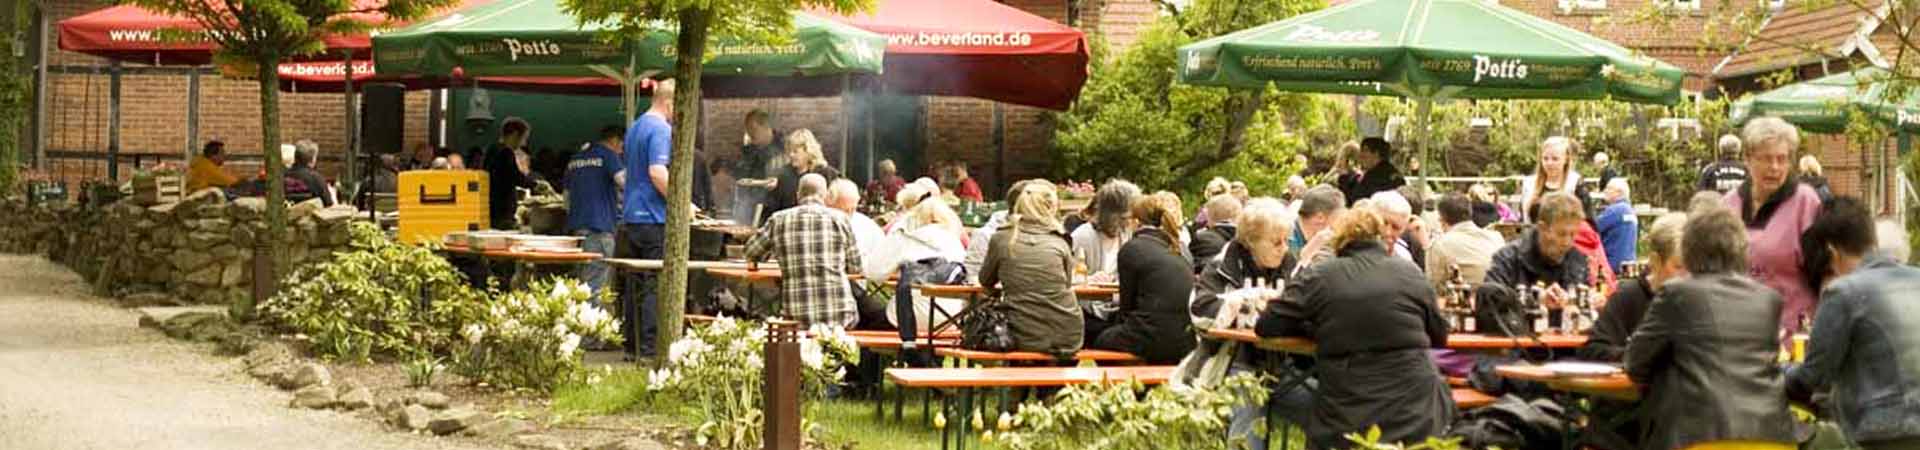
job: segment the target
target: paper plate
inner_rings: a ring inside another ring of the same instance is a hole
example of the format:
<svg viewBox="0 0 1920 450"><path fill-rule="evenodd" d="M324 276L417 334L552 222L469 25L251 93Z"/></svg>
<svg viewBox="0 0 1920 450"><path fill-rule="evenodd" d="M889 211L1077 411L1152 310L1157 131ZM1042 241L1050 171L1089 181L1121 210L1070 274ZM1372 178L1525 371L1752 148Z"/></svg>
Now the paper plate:
<svg viewBox="0 0 1920 450"><path fill-rule="evenodd" d="M1602 363L1588 362L1564 361L1560 362L1550 362L1542 366L1557 376L1601 376L1610 375L1622 372L1622 369L1614 365Z"/></svg>

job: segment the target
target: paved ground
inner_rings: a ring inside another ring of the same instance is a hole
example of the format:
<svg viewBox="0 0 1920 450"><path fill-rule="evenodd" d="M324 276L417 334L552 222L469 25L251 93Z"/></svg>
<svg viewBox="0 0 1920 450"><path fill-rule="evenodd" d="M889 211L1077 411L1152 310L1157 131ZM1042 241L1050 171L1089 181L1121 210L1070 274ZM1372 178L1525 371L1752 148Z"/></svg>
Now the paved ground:
<svg viewBox="0 0 1920 450"><path fill-rule="evenodd" d="M88 295L86 285L70 272L38 257L0 255L0 450L155 449L234 450L387 449L468 449L470 444L384 431L375 423L332 412L288 409L289 395L245 378L237 360L223 360L137 327L137 314Z"/></svg>

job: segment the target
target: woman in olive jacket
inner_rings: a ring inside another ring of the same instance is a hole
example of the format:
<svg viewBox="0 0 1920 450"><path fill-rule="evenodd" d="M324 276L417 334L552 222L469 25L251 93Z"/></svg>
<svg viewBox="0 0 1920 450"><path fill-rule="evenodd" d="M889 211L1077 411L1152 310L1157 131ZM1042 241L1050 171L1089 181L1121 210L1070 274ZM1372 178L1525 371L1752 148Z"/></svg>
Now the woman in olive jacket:
<svg viewBox="0 0 1920 450"><path fill-rule="evenodd" d="M1120 286L1117 323L1094 336L1093 347L1132 353L1149 364L1174 364L1191 351L1196 343L1187 309L1194 281L1192 268L1178 250L1178 239L1169 232L1181 230L1180 204L1178 197L1168 191L1138 198L1129 209L1141 226L1119 252L1117 274Z"/></svg>
<svg viewBox="0 0 1920 450"><path fill-rule="evenodd" d="M1080 308L1072 291L1073 260L1070 241L1057 220L1058 200L1053 184L1043 180L1033 180L1026 183L1007 222L991 239L979 279L982 286L1000 291L1005 306L1014 350L1046 353L1069 358L1082 347L1084 327Z"/></svg>

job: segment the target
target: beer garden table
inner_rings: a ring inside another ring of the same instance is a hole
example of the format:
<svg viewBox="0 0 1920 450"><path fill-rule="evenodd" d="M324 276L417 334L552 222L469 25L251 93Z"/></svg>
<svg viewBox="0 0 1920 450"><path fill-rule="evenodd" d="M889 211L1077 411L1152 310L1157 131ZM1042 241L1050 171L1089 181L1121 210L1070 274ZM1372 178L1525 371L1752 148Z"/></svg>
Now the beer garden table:
<svg viewBox="0 0 1920 450"><path fill-rule="evenodd" d="M450 254L465 255L477 257L491 274L491 261L506 261L523 266L548 265L574 265L590 263L601 260L603 255L589 252L538 252L503 250L475 250L463 245L445 245L441 250ZM509 283L512 288L523 288L531 279L532 274L527 270L517 270L513 278Z"/></svg>

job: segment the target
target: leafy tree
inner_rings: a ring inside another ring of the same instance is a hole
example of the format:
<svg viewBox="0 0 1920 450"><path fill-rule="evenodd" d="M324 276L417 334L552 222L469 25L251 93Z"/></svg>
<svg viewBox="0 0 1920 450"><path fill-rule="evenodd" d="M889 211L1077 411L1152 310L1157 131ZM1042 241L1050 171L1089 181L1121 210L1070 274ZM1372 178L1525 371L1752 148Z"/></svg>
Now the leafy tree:
<svg viewBox="0 0 1920 450"><path fill-rule="evenodd" d="M676 50L676 79L673 146L669 167L667 201L669 205L690 205L693 151L700 115L702 65L711 36L719 35L764 42L780 42L790 38L793 11L806 8L820 8L846 13L871 10L873 0L561 0L562 7L582 24L608 23L613 25L612 33L628 35L664 28L677 31ZM655 348L665 350L679 338L685 305L691 214L689 207L670 207L668 211L664 265L659 278L657 311L658 337Z"/></svg>
<svg viewBox="0 0 1920 450"><path fill-rule="evenodd" d="M1079 179L1127 178L1145 185L1195 190L1213 175L1246 180L1252 189L1278 191L1287 175L1301 169L1292 157L1313 146L1330 144L1341 137L1327 134L1351 129L1341 102L1332 98L1258 90L1226 89L1185 85L1175 82L1176 49L1191 42L1263 24L1326 6L1323 0L1196 0L1184 9L1169 2L1158 2L1165 12L1132 46L1110 61L1097 57L1089 81L1073 108L1059 116L1061 126L1056 132L1055 176Z"/></svg>
<svg viewBox="0 0 1920 450"><path fill-rule="evenodd" d="M0 190L11 189L17 179L17 170L21 152L23 118L27 117L31 91L32 79L21 59L11 57L25 42L26 31L30 28L32 14L37 8L37 2L16 1L11 8L0 16L9 19L0 25Z"/></svg>
<svg viewBox="0 0 1920 450"><path fill-rule="evenodd" d="M219 45L214 59L228 75L253 76L258 80L262 127L262 148L266 161L268 182L267 233L262 238L273 261L282 261L280 248L286 225L284 170L279 151L280 143L277 65L287 58L318 53L325 50L324 36L341 33L368 32L376 25L361 19L367 13L377 13L395 21L411 20L448 5L453 0L226 0L218 2L207 0L123 0L127 3L154 11L180 16L194 21L205 32L193 34ZM238 316L252 317L255 302L265 299L248 299L245 304L233 305ZM171 36L184 34L183 30L172 30Z"/></svg>

